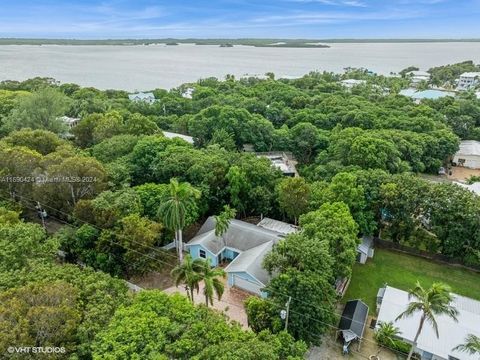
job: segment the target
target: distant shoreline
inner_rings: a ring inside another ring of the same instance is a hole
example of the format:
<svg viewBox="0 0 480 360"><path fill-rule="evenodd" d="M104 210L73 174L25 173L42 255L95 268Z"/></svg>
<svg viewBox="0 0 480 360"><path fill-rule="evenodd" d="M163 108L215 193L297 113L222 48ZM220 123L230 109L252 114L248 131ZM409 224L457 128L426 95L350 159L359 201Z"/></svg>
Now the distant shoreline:
<svg viewBox="0 0 480 360"><path fill-rule="evenodd" d="M480 38L476 39L193 39L195 38L183 39L168 38L162 39L44 39L22 38L0 38L0 45L115 45L119 46L146 45L163 45L182 44L211 45L224 47L243 46L278 48L330 48L327 44L344 43L430 43L453 42L480 42Z"/></svg>

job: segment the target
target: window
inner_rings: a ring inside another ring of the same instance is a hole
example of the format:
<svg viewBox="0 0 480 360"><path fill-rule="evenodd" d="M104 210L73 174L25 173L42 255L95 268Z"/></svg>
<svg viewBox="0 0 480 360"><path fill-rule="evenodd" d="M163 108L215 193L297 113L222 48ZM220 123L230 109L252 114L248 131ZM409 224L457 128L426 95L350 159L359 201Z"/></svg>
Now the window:
<svg viewBox="0 0 480 360"><path fill-rule="evenodd" d="M461 360L457 358L450 355L448 356L448 360Z"/></svg>
<svg viewBox="0 0 480 360"><path fill-rule="evenodd" d="M199 251L199 256L202 258L206 258L206 254L205 250L201 249Z"/></svg>

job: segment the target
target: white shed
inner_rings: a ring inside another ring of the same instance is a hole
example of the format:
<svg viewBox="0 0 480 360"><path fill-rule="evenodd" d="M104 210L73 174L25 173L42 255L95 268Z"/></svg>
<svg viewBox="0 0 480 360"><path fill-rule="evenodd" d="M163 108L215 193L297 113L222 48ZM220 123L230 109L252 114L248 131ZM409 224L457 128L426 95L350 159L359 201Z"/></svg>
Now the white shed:
<svg viewBox="0 0 480 360"><path fill-rule="evenodd" d="M362 264L365 264L368 258L372 258L374 255L374 245L373 238L364 236L365 237L362 237L360 245L357 248L357 261Z"/></svg>
<svg viewBox="0 0 480 360"><path fill-rule="evenodd" d="M480 169L480 142L473 140L465 140L460 143L459 151L454 155L452 162L456 165L474 169Z"/></svg>

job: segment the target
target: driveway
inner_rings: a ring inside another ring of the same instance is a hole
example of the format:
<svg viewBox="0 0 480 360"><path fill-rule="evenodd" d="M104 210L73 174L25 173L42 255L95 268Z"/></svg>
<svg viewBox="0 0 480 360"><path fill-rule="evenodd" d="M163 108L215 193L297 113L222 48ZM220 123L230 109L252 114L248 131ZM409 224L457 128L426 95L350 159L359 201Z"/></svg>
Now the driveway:
<svg viewBox="0 0 480 360"><path fill-rule="evenodd" d="M248 328L247 316L243 304L246 298L252 295L238 289L229 287L224 279L225 290L220 301L215 297L213 301L213 308L226 314L230 319L238 322L244 329ZM205 304L205 299L203 292L204 285L202 281L200 284L200 290L198 294L194 292L194 300L195 304ZM162 290L168 294L179 293L188 296L184 286L172 287Z"/></svg>

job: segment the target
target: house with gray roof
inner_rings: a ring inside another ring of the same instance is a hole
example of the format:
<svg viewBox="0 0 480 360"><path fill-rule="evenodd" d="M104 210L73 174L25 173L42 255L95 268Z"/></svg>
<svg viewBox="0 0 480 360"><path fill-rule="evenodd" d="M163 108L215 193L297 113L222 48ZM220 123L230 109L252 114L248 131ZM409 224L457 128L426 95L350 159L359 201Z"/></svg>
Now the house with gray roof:
<svg viewBox="0 0 480 360"><path fill-rule="evenodd" d="M137 102L143 102L149 104L153 104L155 101L156 100L154 94L151 92L143 93L145 92L140 92L136 93L130 94L128 96L130 101Z"/></svg>
<svg viewBox="0 0 480 360"><path fill-rule="evenodd" d="M228 230L221 236L215 236L215 217L209 217L192 240L185 245L192 257L197 258L210 259L212 266L219 266L226 263L225 271L228 279L228 285L265 297L266 293L262 290L270 280L270 275L262 266L263 260L266 254L271 251L272 247L288 234L297 230L290 225L276 220L265 218L257 225L238 220L231 220Z"/></svg>

